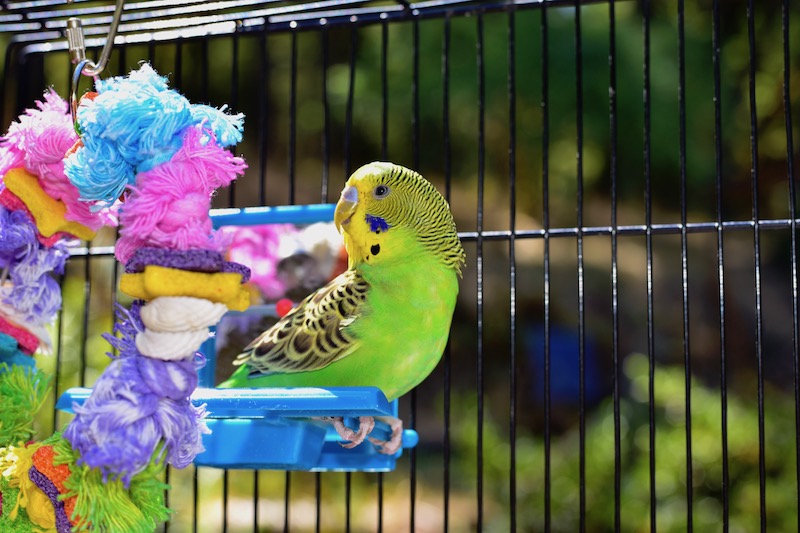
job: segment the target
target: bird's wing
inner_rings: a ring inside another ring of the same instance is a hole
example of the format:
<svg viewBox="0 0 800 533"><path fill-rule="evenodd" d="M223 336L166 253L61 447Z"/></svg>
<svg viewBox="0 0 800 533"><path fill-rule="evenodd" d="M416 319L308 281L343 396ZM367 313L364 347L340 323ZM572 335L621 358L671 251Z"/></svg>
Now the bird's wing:
<svg viewBox="0 0 800 533"><path fill-rule="evenodd" d="M286 315L247 346L233 363L239 365L245 363L257 373L285 373L317 370L350 354L356 348L358 340L345 328L361 313L369 285L356 271L348 270L302 301Z"/></svg>

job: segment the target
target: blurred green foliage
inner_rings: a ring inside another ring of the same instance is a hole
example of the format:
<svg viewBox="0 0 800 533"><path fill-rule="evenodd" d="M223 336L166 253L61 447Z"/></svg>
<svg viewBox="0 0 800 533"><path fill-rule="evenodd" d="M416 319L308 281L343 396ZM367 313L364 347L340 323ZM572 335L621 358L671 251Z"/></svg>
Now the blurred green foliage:
<svg viewBox="0 0 800 533"><path fill-rule="evenodd" d="M654 376L656 506L658 531L677 532L687 531L686 412L686 379L682 368L656 366ZM648 531L650 522L649 457L648 361L644 355L633 354L625 360L624 373L630 389L620 402L621 531ZM719 530L723 518L721 402L720 390L693 379L691 385L692 507L693 526L699 531ZM794 401L779 391L767 388L765 416L767 524L777 532L796 529L797 445L793 429ZM730 531L758 531L759 527L759 483L758 404L735 396L727 396L727 462L729 474ZM614 531L614 476L615 466L613 401L609 399L586 416L586 531ZM502 422L504 416L497 413L484 418L484 494L488 516L486 531L509 531L509 472L510 456L507 425ZM553 531L576 531L579 517L579 452L577 427L553 437L551 443L551 515ZM544 442L541 434L536 435L521 427L516 443L517 479L517 517L521 531L543 531L544 517ZM455 401L454 417L460 422L453 427L455 448L454 486L469 486L476 477L476 398L471 395L460 395Z"/></svg>

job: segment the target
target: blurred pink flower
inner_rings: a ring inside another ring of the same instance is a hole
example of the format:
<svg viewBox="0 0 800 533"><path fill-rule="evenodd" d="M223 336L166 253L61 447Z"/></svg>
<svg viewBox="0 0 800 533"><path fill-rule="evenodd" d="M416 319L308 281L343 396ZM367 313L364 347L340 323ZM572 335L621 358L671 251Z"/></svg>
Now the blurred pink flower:
<svg viewBox="0 0 800 533"><path fill-rule="evenodd" d="M283 296L286 289L285 284L278 277L277 265L281 259L279 251L282 236L291 236L297 234L298 230L291 224L268 224L265 225L231 228L232 239L229 250L229 259L247 266L251 269L251 283L258 287L267 301L273 301Z"/></svg>

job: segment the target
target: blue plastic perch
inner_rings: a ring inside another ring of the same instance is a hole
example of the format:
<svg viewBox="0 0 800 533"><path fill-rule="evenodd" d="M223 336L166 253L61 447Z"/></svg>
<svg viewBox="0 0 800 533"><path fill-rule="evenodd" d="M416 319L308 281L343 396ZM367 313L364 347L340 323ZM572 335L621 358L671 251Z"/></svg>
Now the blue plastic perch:
<svg viewBox="0 0 800 533"><path fill-rule="evenodd" d="M310 205L288 206L236 208L215 209L210 212L212 223L215 228L219 228L223 226L247 226L278 223L287 223L299 225L310 224L318 222L329 222L333 220L335 204L314 204Z"/></svg>
<svg viewBox="0 0 800 533"><path fill-rule="evenodd" d="M195 405L206 405L209 412L208 425L213 433L203 436L205 452L197 456L195 463L201 466L228 468L328 471L392 471L401 452L391 456L379 453L372 444L366 441L353 449L346 449L339 445L339 438L331 425L311 418L325 416L344 416L348 426L357 428L357 416L397 416L397 402L388 402L380 390L372 387L325 388L212 389L199 387L191 397ZM72 413L74 404L82 405L91 392L90 388L71 388L58 399L57 409ZM415 447L419 438L415 430L403 430L403 448ZM371 436L384 440L388 438L390 430L387 424L377 421Z"/></svg>

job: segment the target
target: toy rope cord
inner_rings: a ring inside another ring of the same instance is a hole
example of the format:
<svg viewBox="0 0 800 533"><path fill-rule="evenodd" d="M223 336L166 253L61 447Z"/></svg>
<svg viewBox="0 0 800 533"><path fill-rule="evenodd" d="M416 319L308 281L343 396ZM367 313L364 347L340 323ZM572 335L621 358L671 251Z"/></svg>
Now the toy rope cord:
<svg viewBox="0 0 800 533"><path fill-rule="evenodd" d="M206 430L204 409L194 407L188 399L197 385L198 348L227 309L246 309L250 299L242 284L249 279L249 268L225 260L226 238L214 230L208 213L213 193L243 174L247 164L227 149L242 140L243 116L188 102L146 63L127 76L95 81L95 91L77 99L77 87L81 74L97 75L108 57L104 53L97 65L80 58L73 79L73 106L51 92L12 124L0 149L0 367L0 395L4 407L0 412L0 531L71 531L148 532L170 515L163 502L165 485L159 479L167 465L186 467L202 449L201 436ZM60 288L51 274L63 272L68 243L78 238L88 240L104 225L120 227L115 255L125 268L120 289L135 299L129 311L119 308L113 334L103 335L117 352L82 406L75 406L76 417L65 429L42 441L33 441L32 416L47 395L47 378L35 369L31 354L50 345L44 326L52 322L61 304Z"/></svg>

